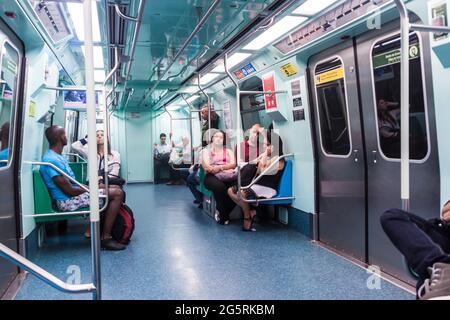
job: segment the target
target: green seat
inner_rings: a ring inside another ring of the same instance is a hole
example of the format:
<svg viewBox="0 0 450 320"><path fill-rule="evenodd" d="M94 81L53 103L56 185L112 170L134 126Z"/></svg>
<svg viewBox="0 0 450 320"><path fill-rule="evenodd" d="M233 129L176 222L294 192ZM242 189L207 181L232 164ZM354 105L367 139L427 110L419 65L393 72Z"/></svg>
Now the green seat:
<svg viewBox="0 0 450 320"><path fill-rule="evenodd" d="M205 187L204 182L205 177L206 175L204 170L201 166L199 169L199 180L200 182L198 187L197 185L197 190L199 191L206 196L211 197L213 197L213 193Z"/></svg>
<svg viewBox="0 0 450 320"><path fill-rule="evenodd" d="M34 201L35 214L39 214L60 213L53 208L52 201L51 197L47 188L40 173L39 169L34 169L33 172ZM45 222L66 220L74 218L78 218L81 216L62 216L60 217L36 217L35 220L37 222ZM87 211L87 208L83 208L76 211Z"/></svg>
<svg viewBox="0 0 450 320"><path fill-rule="evenodd" d="M75 176L75 179L81 183L84 184L86 184L87 178L87 164L84 162L70 162L69 165L71 168Z"/></svg>

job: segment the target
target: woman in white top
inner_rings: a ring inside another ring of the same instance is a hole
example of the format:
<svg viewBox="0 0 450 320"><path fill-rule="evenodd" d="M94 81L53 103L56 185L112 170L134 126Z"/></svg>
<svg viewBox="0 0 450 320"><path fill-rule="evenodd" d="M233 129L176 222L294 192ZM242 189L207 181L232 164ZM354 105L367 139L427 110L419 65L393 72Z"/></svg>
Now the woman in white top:
<svg viewBox="0 0 450 320"><path fill-rule="evenodd" d="M109 168L108 177L111 178L119 177L121 161L120 159L120 155L117 151L111 150L109 140L108 143L108 153L109 151L108 160L108 166ZM99 171L104 171L104 130L97 130L96 136L97 144L97 163ZM88 143L87 139L82 139L77 141L72 144L72 148L83 156L87 158L88 154Z"/></svg>
<svg viewBox="0 0 450 320"><path fill-rule="evenodd" d="M167 185L185 184L184 180L186 180L189 173L189 169L192 163L191 154L191 146L190 141L188 137L184 136L179 144L175 144L172 140L172 150L171 152L176 154L176 157L182 157L178 158L181 162L174 163L170 161L172 158L172 154L170 160L169 159L170 168L170 180ZM169 135L172 137L172 134Z"/></svg>

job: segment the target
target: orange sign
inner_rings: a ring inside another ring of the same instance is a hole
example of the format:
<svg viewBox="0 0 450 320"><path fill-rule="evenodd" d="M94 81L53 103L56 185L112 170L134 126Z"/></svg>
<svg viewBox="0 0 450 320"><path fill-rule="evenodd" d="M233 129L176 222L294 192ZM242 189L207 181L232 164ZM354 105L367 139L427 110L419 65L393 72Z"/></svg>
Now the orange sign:
<svg viewBox="0 0 450 320"><path fill-rule="evenodd" d="M266 92L270 91L274 92L276 90L275 87L275 74L272 73L267 75L263 77L263 91ZM265 104L266 110L270 110L277 109L277 105L276 94L274 93L272 94L264 94Z"/></svg>

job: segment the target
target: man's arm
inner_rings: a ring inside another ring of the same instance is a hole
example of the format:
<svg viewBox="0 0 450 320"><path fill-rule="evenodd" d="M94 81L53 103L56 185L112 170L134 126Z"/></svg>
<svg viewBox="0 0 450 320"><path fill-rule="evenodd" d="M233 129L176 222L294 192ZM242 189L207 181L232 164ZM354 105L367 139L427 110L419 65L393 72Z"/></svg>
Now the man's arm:
<svg viewBox="0 0 450 320"><path fill-rule="evenodd" d="M85 190L77 186L73 186L67 177L66 177L62 175L58 175L60 176L55 176L52 178L54 182L63 192L65 194L68 196L73 197L80 195L86 192Z"/></svg>

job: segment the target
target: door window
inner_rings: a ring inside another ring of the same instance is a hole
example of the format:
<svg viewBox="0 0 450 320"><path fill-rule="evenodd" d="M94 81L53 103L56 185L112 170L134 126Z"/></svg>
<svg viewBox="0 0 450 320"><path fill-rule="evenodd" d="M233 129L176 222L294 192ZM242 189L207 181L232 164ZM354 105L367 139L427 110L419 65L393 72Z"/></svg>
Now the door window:
<svg viewBox="0 0 450 320"><path fill-rule="evenodd" d="M400 39L397 35L396 37L385 39L375 44L372 52L373 74L376 101L375 102L377 117L377 123L379 142L381 151L388 159L400 159L401 140L400 133L401 129L400 116L401 97L400 78L401 74L400 63ZM410 38L409 60L410 68L410 77L409 81L410 95L410 104L409 108L410 116L410 159L415 160L422 160L427 156L429 147L428 144L428 133L427 115L425 111L425 102L423 86L424 82L423 79L421 59L422 54L419 40L417 35L413 34Z"/></svg>
<svg viewBox="0 0 450 320"><path fill-rule="evenodd" d="M344 73L344 67L340 58L335 58L331 60L317 65L315 72L315 84L316 88L320 133L321 142L323 151L328 155L343 156L349 155L351 150L351 142L349 130L348 115L345 87Z"/></svg>
<svg viewBox="0 0 450 320"><path fill-rule="evenodd" d="M0 168L8 166L11 159L12 149L12 128L14 117L14 110L16 98L17 83L19 68L19 53L7 42L5 42L1 52L0 92Z"/></svg>

